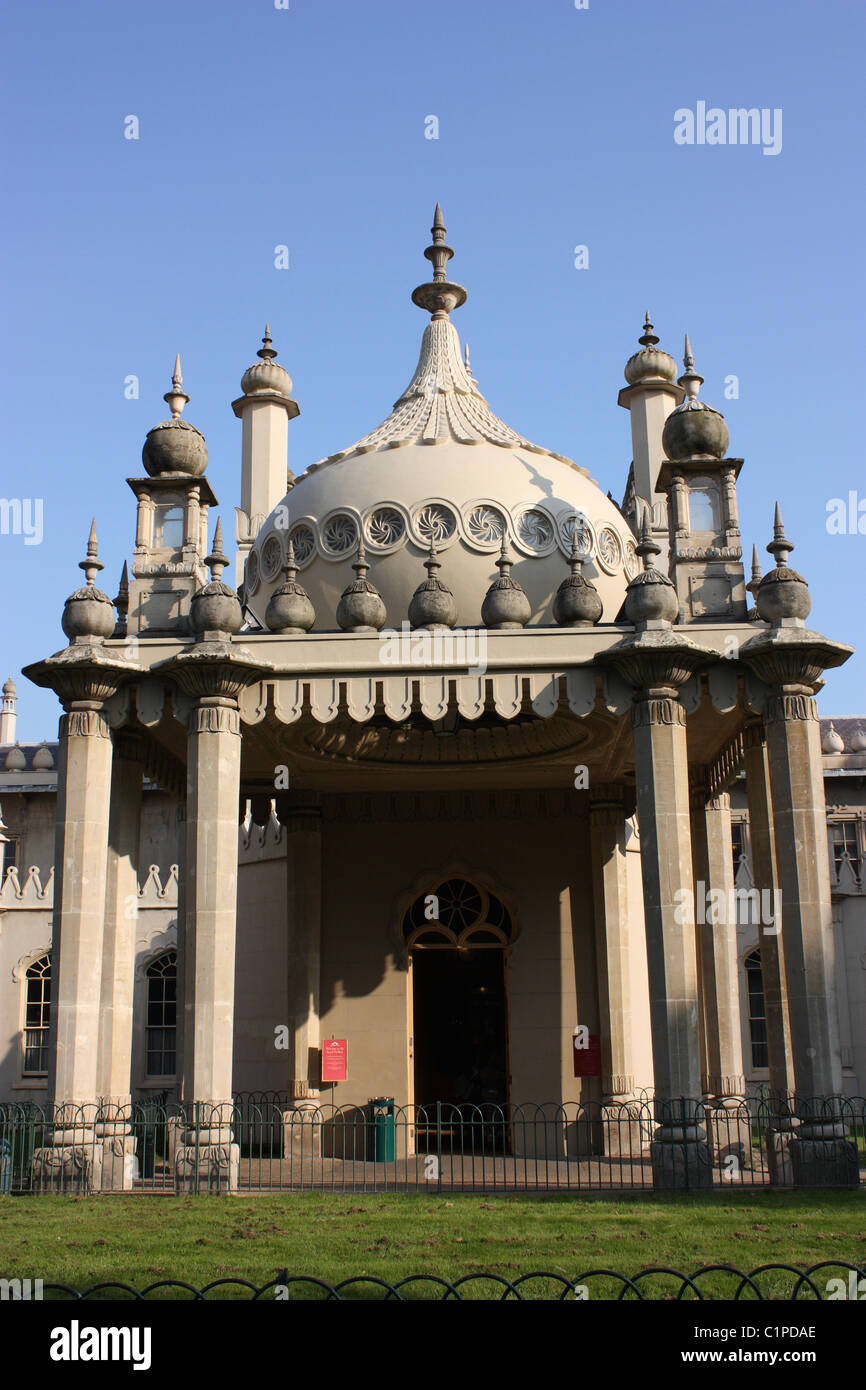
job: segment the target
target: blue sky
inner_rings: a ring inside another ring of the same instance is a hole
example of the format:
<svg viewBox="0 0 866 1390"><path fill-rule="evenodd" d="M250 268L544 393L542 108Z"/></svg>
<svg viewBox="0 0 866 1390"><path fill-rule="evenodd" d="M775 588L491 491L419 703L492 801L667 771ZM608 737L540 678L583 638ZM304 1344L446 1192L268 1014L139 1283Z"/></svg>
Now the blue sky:
<svg viewBox="0 0 866 1390"><path fill-rule="evenodd" d="M435 200L441 200L455 256L450 272L470 293L455 320L491 406L524 435L581 463L619 499L630 458L629 420L615 400L647 306L665 347L678 356L688 330L708 400L726 413L733 455L746 458L738 489L744 545L768 543L776 496L814 598L811 626L862 646L866 535L828 535L828 499L866 493L862 403L864 6L853 1L728 0L723 4L594 0L578 12L572 0L436 0L294 0L282 11L270 0L49 4L7 7L4 23L4 258L2 391L5 450L1 494L44 499L43 544L0 535L4 622L0 677L64 645L58 621L95 511L110 595L134 541L134 500L124 478L141 473L141 442L161 418L175 351L182 353L189 417L209 441L209 475L231 535L240 477L240 426L229 408L268 319L302 411L290 428L290 464L296 472L377 425L410 378L425 318L408 297L429 270L423 255ZM781 153L767 156L759 146L677 146L673 112L698 103L783 110ZM858 653L819 696L823 714L866 714L865 657ZM57 699L19 679L19 738L54 737ZM274 269L276 245L289 246L290 269ZM124 379L139 376L140 399L124 399ZM574 246L589 247L589 268L574 269ZM126 116L139 117L140 139L124 139ZM739 377L739 400L724 399L727 375ZM425 139L427 116L438 116L439 139Z"/></svg>

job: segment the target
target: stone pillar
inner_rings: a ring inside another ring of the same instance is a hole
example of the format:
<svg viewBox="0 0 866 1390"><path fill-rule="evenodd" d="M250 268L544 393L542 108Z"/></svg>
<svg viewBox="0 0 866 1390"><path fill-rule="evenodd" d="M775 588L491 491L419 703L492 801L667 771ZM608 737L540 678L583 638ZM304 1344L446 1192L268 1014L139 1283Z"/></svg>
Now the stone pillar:
<svg viewBox="0 0 866 1390"><path fill-rule="evenodd" d="M626 812L624 787L604 783L591 789L589 818L593 883L594 915L602 1057L602 1136L605 1153L611 1156L638 1154L641 1148L640 1123L636 1106L628 1107L634 1096L632 1015L631 1004L630 953L636 944L629 928L626 851Z"/></svg>
<svg viewBox="0 0 866 1390"><path fill-rule="evenodd" d="M280 819L287 833L288 911L288 1019L291 1039L289 1088L292 1099L291 1109L284 1113L284 1152L302 1152L309 1156L321 1154L320 1069L320 978L322 885L321 808L314 793L300 798L288 797L280 804Z"/></svg>
<svg viewBox="0 0 866 1390"><path fill-rule="evenodd" d="M690 832L686 716L674 685L638 689L633 707L637 810L641 833L641 857L647 946L657 1125L651 1148L654 1184L659 1188L704 1187L713 1185L709 1149L700 1126L700 1058L697 966L693 907L694 901Z"/></svg>
<svg viewBox="0 0 866 1390"><path fill-rule="evenodd" d="M102 1190L132 1189L135 1173L135 1142L130 1129L134 973L138 909L143 747L140 735L122 730L115 734L111 786L100 1004L100 1024L97 1091L101 1105L95 1132L103 1147Z"/></svg>
<svg viewBox="0 0 866 1390"><path fill-rule="evenodd" d="M747 726L744 732L744 762L749 818L749 834L753 884L760 902L776 904L779 885L776 857L769 772L765 732L761 720ZM794 1078L788 1015L781 922L777 920L769 927L759 927L759 945L766 1014L770 1090L775 1098L787 1098L793 1094Z"/></svg>
<svg viewBox="0 0 866 1390"><path fill-rule="evenodd" d="M54 1122L52 1147L35 1151L33 1172L36 1185L89 1190L100 1187L102 1152L94 1131L97 1111L100 1001L112 763L112 742L108 722L97 700L72 701L61 724L61 767L56 834L55 907L52 951L56 974L52 1059Z"/></svg>
<svg viewBox="0 0 866 1390"><path fill-rule="evenodd" d="M240 718L236 697L201 696L191 710L188 725L187 831L186 880L184 1091L186 1100L194 1102L193 1124L176 1159L176 1187L204 1186L209 1190L237 1187L239 1146L232 1142L232 1080L238 848L237 818L240 778Z"/></svg>
<svg viewBox="0 0 866 1390"><path fill-rule="evenodd" d="M733 1157L740 1171L751 1162L750 1127L746 1110L740 1020L737 945L737 919L731 836L730 796L725 790L710 794L706 777L699 774L692 784L692 853L695 884L696 925L705 1025L706 1071L701 1084L709 1105L709 1134L715 1163L723 1164Z"/></svg>
<svg viewBox="0 0 866 1390"><path fill-rule="evenodd" d="M782 902L783 943L799 1127L790 1144L794 1181L799 1185L856 1185L859 1181L855 1148L847 1138L839 1100L842 1089L841 1054L834 980L835 972L831 894L826 837L826 813L818 717L814 699L807 689L782 688L768 699L765 717L777 860Z"/></svg>

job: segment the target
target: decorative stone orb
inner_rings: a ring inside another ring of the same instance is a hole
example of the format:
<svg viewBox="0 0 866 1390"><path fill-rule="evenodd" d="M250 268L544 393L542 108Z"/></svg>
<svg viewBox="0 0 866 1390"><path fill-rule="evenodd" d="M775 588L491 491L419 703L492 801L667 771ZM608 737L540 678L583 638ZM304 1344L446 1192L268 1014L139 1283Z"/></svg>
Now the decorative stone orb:
<svg viewBox="0 0 866 1390"><path fill-rule="evenodd" d="M199 477L204 474L208 459L208 452L204 437L197 428L179 416L163 422L147 433L142 452L142 460L146 471L151 477L166 473L182 473L194 477Z"/></svg>
<svg viewBox="0 0 866 1390"><path fill-rule="evenodd" d="M779 566L765 574L757 591L756 606L760 617L766 622L774 623L784 618L806 619L811 609L811 597L806 580L797 572L787 566Z"/></svg>
<svg viewBox="0 0 866 1390"><path fill-rule="evenodd" d="M34 770L43 771L49 771L54 769L55 766L54 757L44 741L34 755L32 762L32 766Z"/></svg>
<svg viewBox="0 0 866 1390"><path fill-rule="evenodd" d="M676 408L667 418L663 430L663 447L668 460L677 461L696 456L723 459L729 444L729 432L723 417L719 412L699 400L689 399Z"/></svg>
<svg viewBox="0 0 866 1390"><path fill-rule="evenodd" d="M558 587L553 604L553 615L557 624L564 627L583 627L597 624L602 616L603 608L602 600L595 587L578 572L566 577Z"/></svg>
<svg viewBox="0 0 866 1390"><path fill-rule="evenodd" d="M625 602L625 613L629 622L636 624L647 621L663 620L674 623L679 611L679 605L673 584L657 570L652 568L642 571L631 581L628 587Z"/></svg>
<svg viewBox="0 0 866 1390"><path fill-rule="evenodd" d="M850 747L851 751L855 753L861 753L866 752L866 733L862 728L858 728L851 740Z"/></svg>
<svg viewBox="0 0 866 1390"><path fill-rule="evenodd" d="M288 579L271 595L265 614L265 623L270 631L284 633L304 633L311 629L315 621L315 611L305 589L295 579Z"/></svg>
<svg viewBox="0 0 866 1390"><path fill-rule="evenodd" d="M369 632L378 631L384 626L387 616L385 606L375 587L367 579L357 578L343 592L336 611L337 622L343 631Z"/></svg>
<svg viewBox="0 0 866 1390"><path fill-rule="evenodd" d="M273 360L263 360L254 364L245 371L241 381L241 389L245 395L255 395L263 393L276 393L289 398L293 383L286 369Z"/></svg>
<svg viewBox="0 0 866 1390"><path fill-rule="evenodd" d="M416 589L408 608L408 619L412 628L433 630L454 627L457 620L457 609L453 594L438 577L430 576Z"/></svg>
<svg viewBox="0 0 866 1390"><path fill-rule="evenodd" d="M243 621L241 606L235 592L220 581L214 580L197 590L190 602L189 624L196 636L208 631L216 631L233 635L239 631Z"/></svg>
<svg viewBox="0 0 866 1390"><path fill-rule="evenodd" d="M25 770L26 766L26 759L24 754L20 747L16 744L8 752L5 759L5 770L16 772Z"/></svg>
<svg viewBox="0 0 866 1390"><path fill-rule="evenodd" d="M114 607L110 599L101 591L94 587L87 586L73 592L66 600L61 620L62 629L70 642L77 637L105 638L111 636L115 628L116 620Z"/></svg>
<svg viewBox="0 0 866 1390"><path fill-rule="evenodd" d="M629 359L624 369L625 378L630 385L636 384L640 381L648 379L661 379L673 382L678 374L675 360L667 353L655 346L644 346Z"/></svg>
<svg viewBox="0 0 866 1390"><path fill-rule="evenodd" d="M528 599L521 586L508 575L502 575L490 585L483 602L481 612L482 623L489 629L511 629L524 627L531 617L531 607Z"/></svg>

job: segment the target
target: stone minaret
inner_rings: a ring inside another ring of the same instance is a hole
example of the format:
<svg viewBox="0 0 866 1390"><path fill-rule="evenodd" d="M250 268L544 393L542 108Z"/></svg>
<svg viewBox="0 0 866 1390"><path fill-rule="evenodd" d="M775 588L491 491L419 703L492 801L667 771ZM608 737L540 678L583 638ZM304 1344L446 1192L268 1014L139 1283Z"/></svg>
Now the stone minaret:
<svg viewBox="0 0 866 1390"><path fill-rule="evenodd" d="M662 435L665 421L670 413L683 399L683 388L676 380L676 363L667 353L657 348L658 340L647 310L643 334L638 340L642 347L627 362L624 372L628 385L619 391L618 404L630 411L633 452L631 485L626 495L624 510L635 531L639 531L642 519L640 507L635 499L642 499L649 507L653 516L653 530L667 534L668 529L664 502L659 499L656 486L663 461Z"/></svg>
<svg viewBox="0 0 866 1390"><path fill-rule="evenodd" d="M288 422L299 414L298 403L291 398L292 381L287 371L275 361L278 352L273 348L269 328L267 324L262 348L257 351L260 361L248 368L241 381L243 395L232 403L233 412L242 422L242 466L241 505L236 510L236 538L238 545L236 583L240 586L248 552L264 521L285 496L287 489Z"/></svg>
<svg viewBox="0 0 866 1390"><path fill-rule="evenodd" d="M0 744L13 744L16 740L17 706L17 689L11 675L4 684L2 691L2 705L0 705Z"/></svg>

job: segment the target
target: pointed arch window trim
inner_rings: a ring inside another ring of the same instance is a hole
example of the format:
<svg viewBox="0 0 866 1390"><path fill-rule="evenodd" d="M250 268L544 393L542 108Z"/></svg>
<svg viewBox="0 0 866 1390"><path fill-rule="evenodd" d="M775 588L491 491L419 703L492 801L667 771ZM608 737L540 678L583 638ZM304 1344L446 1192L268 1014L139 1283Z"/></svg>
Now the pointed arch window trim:
<svg viewBox="0 0 866 1390"><path fill-rule="evenodd" d="M403 939L408 949L507 949L512 943L515 933L513 916L502 900L495 894L480 884L459 876L451 876L433 884L428 892L419 894L404 912L401 927Z"/></svg>
<svg viewBox="0 0 866 1390"><path fill-rule="evenodd" d="M47 952L30 963L25 972L25 1011L23 1035L22 1077L47 1077L51 1002L51 957Z"/></svg>
<svg viewBox="0 0 866 1390"><path fill-rule="evenodd" d="M147 1078L174 1077L177 1073L177 950L170 949L163 952L148 964L145 972L146 988L146 1073Z"/></svg>

